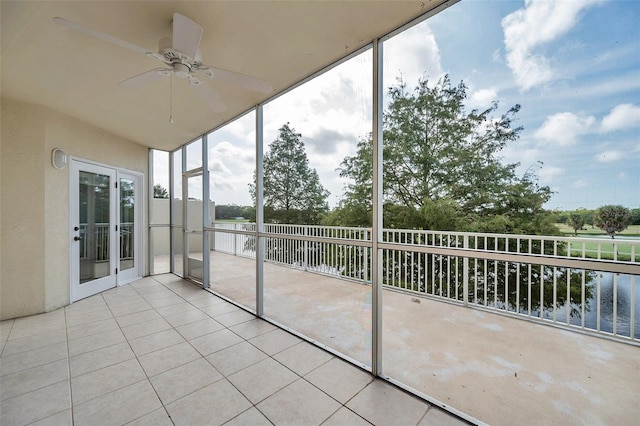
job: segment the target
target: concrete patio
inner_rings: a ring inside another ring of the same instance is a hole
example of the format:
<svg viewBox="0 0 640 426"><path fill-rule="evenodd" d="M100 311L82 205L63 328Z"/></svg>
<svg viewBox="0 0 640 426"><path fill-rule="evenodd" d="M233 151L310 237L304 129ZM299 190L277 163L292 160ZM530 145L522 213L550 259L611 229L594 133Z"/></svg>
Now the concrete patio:
<svg viewBox="0 0 640 426"><path fill-rule="evenodd" d="M636 424L640 416L640 348L633 345L478 310L385 290L383 294L383 374L401 382L416 390L489 424ZM370 286L272 264L264 263L264 308L265 316L366 365L370 365ZM251 309L255 308L255 263L252 259L212 252L211 263L211 289Z"/></svg>

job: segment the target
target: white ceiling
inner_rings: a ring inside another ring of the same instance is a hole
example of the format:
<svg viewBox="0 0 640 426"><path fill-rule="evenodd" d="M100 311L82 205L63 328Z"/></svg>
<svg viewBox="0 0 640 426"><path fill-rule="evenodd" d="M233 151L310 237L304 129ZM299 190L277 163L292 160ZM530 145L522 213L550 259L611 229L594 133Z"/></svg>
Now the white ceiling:
<svg viewBox="0 0 640 426"><path fill-rule="evenodd" d="M11 99L46 106L146 146L170 150L214 128L362 46L433 9L444 0L392 1L30 1L2 1L0 5L1 29L1 96ZM185 80L173 79L173 124L169 123L169 78L164 78L134 89L120 87L118 82L159 66L157 60L53 23L53 17L61 17L156 52L160 37L171 35L171 20L174 12L179 12L197 22L205 29L200 46L205 64L258 77L272 83L274 93L265 95L213 80L206 81L220 96L229 109L221 113L214 113L188 88Z"/></svg>

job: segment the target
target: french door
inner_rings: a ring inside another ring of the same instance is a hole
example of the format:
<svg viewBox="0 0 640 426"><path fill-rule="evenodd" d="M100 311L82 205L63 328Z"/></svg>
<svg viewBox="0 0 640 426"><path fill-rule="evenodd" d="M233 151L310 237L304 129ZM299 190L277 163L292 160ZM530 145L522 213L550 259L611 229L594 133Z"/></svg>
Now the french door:
<svg viewBox="0 0 640 426"><path fill-rule="evenodd" d="M183 181L184 207L183 215L184 219L184 243L185 277L189 278L199 283L203 283L203 267L204 263L203 252L203 185L202 167L183 174Z"/></svg>
<svg viewBox="0 0 640 426"><path fill-rule="evenodd" d="M140 257L141 233L142 179L140 175L77 160L72 160L70 166L70 254L71 302L75 301L138 278L142 275L142 262Z"/></svg>

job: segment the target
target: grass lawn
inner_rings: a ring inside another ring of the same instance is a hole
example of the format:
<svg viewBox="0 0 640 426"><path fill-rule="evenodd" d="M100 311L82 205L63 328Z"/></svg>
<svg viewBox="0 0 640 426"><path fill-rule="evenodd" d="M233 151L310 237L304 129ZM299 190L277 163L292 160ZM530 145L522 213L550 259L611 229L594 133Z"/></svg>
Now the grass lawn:
<svg viewBox="0 0 640 426"><path fill-rule="evenodd" d="M627 261L631 260L631 256L632 244L618 242L618 238L614 239L602 239L602 242L596 242L576 243L571 245L571 254L574 256L582 256L583 248L583 243L586 257L593 258L598 258L598 252L600 252L600 259L614 259L614 250L617 251L617 259L623 261ZM606 236L605 232L598 228L593 228L589 225L585 225L586 230L578 230L578 237ZM624 236L640 236L640 225L631 225L624 231L615 235L624 238ZM567 236L575 236L572 228L564 224L557 223L556 225L561 232ZM635 252L635 260L637 261L640 255L640 249L636 247Z"/></svg>
<svg viewBox="0 0 640 426"><path fill-rule="evenodd" d="M614 249L617 251L617 255L616 259L622 261L631 261L631 255L632 245L627 243L616 243L615 249L613 243L608 240L603 240L603 243L593 242L584 243L584 251L587 258L598 258L598 252L600 252L600 258L603 259L614 260ZM571 255L581 257L583 250L583 244L579 242L579 248L575 246L578 244L572 244L571 249ZM640 256L640 250L636 246L634 260L637 261Z"/></svg>
<svg viewBox="0 0 640 426"><path fill-rule="evenodd" d="M586 225L583 227L587 230L578 230L578 236L603 236L607 235L604 231L596 227L592 229L591 225ZM640 225L631 225L621 233L616 233L616 235L625 236L640 236ZM574 230L569 226L565 224L559 223L555 223L556 227L560 230L560 232L567 236L574 236Z"/></svg>

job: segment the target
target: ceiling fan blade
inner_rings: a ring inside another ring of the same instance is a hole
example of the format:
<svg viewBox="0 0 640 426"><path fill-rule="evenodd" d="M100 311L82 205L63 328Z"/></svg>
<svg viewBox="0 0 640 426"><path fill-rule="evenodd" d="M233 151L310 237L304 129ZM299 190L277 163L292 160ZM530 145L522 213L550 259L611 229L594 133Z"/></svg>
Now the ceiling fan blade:
<svg viewBox="0 0 640 426"><path fill-rule="evenodd" d="M83 25L60 17L54 17L53 19L55 23L83 33L93 37L113 44L142 54L151 54L154 53L147 49L119 39L107 34L94 30Z"/></svg>
<svg viewBox="0 0 640 426"><path fill-rule="evenodd" d="M212 111L217 112L222 112L227 109L224 103L213 89L212 89L206 84L192 77L189 81L190 82L189 87L196 93L200 96L200 97ZM193 82L192 83L192 79L198 82L197 83Z"/></svg>
<svg viewBox="0 0 640 426"><path fill-rule="evenodd" d="M234 84L251 90L267 94L271 93L272 87L270 83L264 80L243 74L206 65L202 65L198 71L202 72L209 77Z"/></svg>
<svg viewBox="0 0 640 426"><path fill-rule="evenodd" d="M160 68L148 71L125 80L119 83L122 86L128 88L132 88L141 86L150 82L171 74L172 70L168 69Z"/></svg>
<svg viewBox="0 0 640 426"><path fill-rule="evenodd" d="M173 49L181 52L186 55L191 59L195 59L196 53L199 47L203 31L202 27L192 20L178 13L174 13L173 18Z"/></svg>

